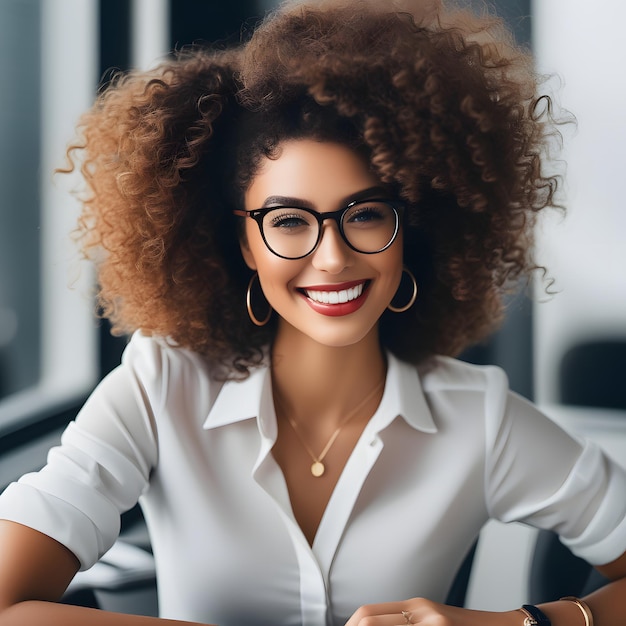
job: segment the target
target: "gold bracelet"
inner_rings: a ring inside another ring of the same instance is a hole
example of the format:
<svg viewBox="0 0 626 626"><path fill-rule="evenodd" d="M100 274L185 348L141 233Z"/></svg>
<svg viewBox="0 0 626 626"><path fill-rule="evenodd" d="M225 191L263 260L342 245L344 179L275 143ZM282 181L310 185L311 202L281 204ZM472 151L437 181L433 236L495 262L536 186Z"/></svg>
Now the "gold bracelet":
<svg viewBox="0 0 626 626"><path fill-rule="evenodd" d="M585 626L594 626L593 616L590 609L588 605L581 600L575 597L571 596L560 598L561 601L569 601L574 603L580 610L583 614L585 621Z"/></svg>

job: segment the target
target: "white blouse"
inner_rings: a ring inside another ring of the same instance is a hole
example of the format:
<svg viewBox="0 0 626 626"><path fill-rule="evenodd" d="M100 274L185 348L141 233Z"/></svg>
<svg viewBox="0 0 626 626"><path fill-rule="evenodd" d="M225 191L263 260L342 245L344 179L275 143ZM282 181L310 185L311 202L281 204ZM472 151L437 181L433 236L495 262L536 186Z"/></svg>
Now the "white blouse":
<svg viewBox="0 0 626 626"><path fill-rule="evenodd" d="M269 367L259 367L244 381L218 382L203 357L136 333L125 352L122 364L99 385L77 418L65 431L61 446L50 451L47 467L10 485L0 498L0 517L30 526L66 545L80 560L83 570L91 566L116 541L120 514L139 500L146 517L156 561L161 616L220 625L340 625L362 604L422 596L443 602L456 571L484 523L490 518L555 529L575 553L597 565L612 561L626 550L626 472L605 458L596 446L573 439L509 389L505 374L498 368L473 366L448 358L435 358L417 369L388 354L388 372L383 399L352 453L328 503L311 548L293 517L284 477L270 452L277 433Z"/></svg>

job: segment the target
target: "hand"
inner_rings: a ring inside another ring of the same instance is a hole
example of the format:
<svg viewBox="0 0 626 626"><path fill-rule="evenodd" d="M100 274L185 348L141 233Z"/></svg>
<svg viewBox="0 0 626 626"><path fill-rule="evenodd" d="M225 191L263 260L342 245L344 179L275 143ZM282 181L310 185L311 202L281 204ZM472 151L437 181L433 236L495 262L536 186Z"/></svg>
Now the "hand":
<svg viewBox="0 0 626 626"><path fill-rule="evenodd" d="M412 624L423 626L522 626L525 617L519 611L495 612L478 611L444 605L422 598L414 598L406 601L365 605L359 608L347 622L345 626L406 626Z"/></svg>

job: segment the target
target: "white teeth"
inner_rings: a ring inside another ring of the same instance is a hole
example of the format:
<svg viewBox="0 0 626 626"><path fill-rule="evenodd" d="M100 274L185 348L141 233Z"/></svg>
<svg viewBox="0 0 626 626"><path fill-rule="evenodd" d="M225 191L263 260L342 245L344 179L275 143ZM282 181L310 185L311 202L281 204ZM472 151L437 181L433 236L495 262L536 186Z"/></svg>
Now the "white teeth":
<svg viewBox="0 0 626 626"><path fill-rule="evenodd" d="M317 302L328 304L336 304L351 301L359 297L363 291L364 283L360 283L359 285L348 289L337 291L327 291L305 290L306 296Z"/></svg>

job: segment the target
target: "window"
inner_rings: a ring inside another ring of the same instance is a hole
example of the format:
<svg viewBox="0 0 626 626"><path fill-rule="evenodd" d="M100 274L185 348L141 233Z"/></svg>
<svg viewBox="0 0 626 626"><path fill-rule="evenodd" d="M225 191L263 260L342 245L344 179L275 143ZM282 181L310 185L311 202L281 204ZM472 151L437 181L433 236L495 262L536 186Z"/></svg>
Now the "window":
<svg viewBox="0 0 626 626"><path fill-rule="evenodd" d="M90 278L87 268L78 268L69 236L79 207L67 192L69 180L61 181L52 175L53 170L64 163L64 151L79 115L91 103L97 78L96 1L92 0L5 0L0 5L0 70L4 86L0 94L0 161L0 188L2 195L0 220L0 434L10 429L26 415L86 390L95 380L96 325L91 315L92 307L87 294Z"/></svg>
<svg viewBox="0 0 626 626"><path fill-rule="evenodd" d="M0 398L36 383L39 375L38 357L40 338L38 323L40 272L39 235L39 195L37 185L32 183L40 166L39 139L40 70L40 38L35 38L32 46L25 47L20 44L30 33L38 31L41 17L38 2L13 0L0 5L0 75L5 86L0 92L0 188L2 192L0 207ZM26 290L22 287L26 283L32 287Z"/></svg>

